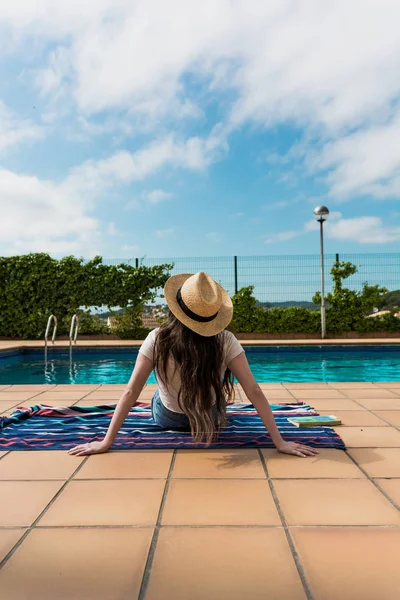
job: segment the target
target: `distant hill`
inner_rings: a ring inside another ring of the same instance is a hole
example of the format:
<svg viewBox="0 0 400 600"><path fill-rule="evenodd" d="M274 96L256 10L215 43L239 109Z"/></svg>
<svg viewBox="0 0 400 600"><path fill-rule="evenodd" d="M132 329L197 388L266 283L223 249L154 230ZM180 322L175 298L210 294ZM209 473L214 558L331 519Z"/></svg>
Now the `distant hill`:
<svg viewBox="0 0 400 600"><path fill-rule="evenodd" d="M387 293L382 297L380 301L377 305L380 310L390 310L394 308L400 308L400 288L399 290L395 290Z"/></svg>
<svg viewBox="0 0 400 600"><path fill-rule="evenodd" d="M308 301L285 301L283 302L259 302L259 305L265 308L280 308L297 307L306 308L310 310L319 310L320 306Z"/></svg>

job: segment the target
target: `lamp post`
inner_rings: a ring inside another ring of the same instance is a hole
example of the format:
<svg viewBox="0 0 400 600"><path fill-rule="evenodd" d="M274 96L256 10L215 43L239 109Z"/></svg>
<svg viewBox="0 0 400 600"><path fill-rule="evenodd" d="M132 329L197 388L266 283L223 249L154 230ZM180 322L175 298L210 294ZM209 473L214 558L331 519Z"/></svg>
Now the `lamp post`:
<svg viewBox="0 0 400 600"><path fill-rule="evenodd" d="M313 213L320 225L320 247L321 269L321 336L323 340L326 336L326 320L325 301L324 294L325 296L324 281L324 257L323 234L323 223L327 220L329 213L329 209L325 206L319 206L314 209Z"/></svg>

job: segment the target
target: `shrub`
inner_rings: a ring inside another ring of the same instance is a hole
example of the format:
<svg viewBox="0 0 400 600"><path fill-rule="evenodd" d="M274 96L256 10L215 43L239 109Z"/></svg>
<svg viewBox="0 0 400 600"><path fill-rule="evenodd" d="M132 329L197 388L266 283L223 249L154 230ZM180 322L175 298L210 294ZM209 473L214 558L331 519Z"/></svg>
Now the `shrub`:
<svg viewBox="0 0 400 600"><path fill-rule="evenodd" d="M59 333L68 333L72 314L81 312L80 333L104 333L104 326L97 317L89 313L89 308L106 306L110 309L117 306L123 308L141 310L145 302L154 300L158 289L164 285L173 265L164 264L151 267L140 266L136 268L128 264L112 265L104 265L99 255L89 262L71 256L57 260L44 253L0 258L0 335L27 338L38 338L43 337L49 315L54 314L58 317Z"/></svg>

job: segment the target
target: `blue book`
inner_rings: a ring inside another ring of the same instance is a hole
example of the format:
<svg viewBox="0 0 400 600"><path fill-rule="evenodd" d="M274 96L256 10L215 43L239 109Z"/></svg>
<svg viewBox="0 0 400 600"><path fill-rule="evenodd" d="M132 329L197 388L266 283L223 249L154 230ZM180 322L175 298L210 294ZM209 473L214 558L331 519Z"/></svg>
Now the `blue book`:
<svg viewBox="0 0 400 600"><path fill-rule="evenodd" d="M313 416L292 417L288 418L288 422L298 427L327 426L340 425L342 424L340 419L332 415L315 415Z"/></svg>

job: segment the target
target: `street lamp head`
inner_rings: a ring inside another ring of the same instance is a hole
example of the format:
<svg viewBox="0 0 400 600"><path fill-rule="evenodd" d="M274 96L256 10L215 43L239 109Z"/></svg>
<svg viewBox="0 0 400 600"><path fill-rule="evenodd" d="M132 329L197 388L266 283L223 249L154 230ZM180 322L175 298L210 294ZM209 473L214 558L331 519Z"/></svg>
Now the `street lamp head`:
<svg viewBox="0 0 400 600"><path fill-rule="evenodd" d="M317 206L314 210L313 212L315 217L316 217L317 221L326 221L329 215L329 209L325 206Z"/></svg>

